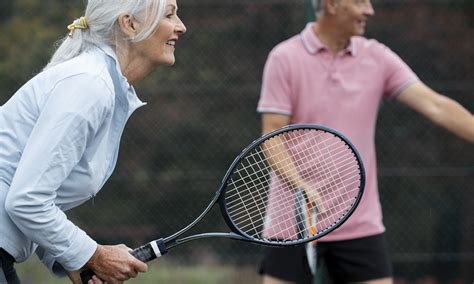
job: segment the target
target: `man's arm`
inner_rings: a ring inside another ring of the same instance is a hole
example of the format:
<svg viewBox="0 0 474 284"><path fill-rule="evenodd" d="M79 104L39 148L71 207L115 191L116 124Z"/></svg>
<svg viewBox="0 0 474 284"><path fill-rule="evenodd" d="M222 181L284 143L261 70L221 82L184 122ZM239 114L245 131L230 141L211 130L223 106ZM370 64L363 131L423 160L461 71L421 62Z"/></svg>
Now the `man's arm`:
<svg viewBox="0 0 474 284"><path fill-rule="evenodd" d="M265 134L272 131L290 124L290 116L281 114L271 113L262 113L262 134Z"/></svg>
<svg viewBox="0 0 474 284"><path fill-rule="evenodd" d="M295 190L304 189L308 198L312 203L316 204L320 211L324 211L324 205L322 204L322 200L319 194L316 190L311 190L304 179L300 175L296 167L292 162L288 162L283 165L280 161L292 161L290 153L284 154L285 150L275 145L283 145L285 144L281 141L282 137L275 137L271 140L266 141L263 147L267 146L268 156L273 158L268 160L268 161L272 168L280 178L288 184L290 189ZM290 124L291 116L273 113L262 113L262 135ZM280 154L277 155L272 155L270 148ZM275 159L277 157L280 159Z"/></svg>
<svg viewBox="0 0 474 284"><path fill-rule="evenodd" d="M474 115L456 101L440 94L436 92L421 82L417 82L405 89L397 98L398 101L403 103L423 115L435 124L472 143L474 143Z"/></svg>
<svg viewBox="0 0 474 284"><path fill-rule="evenodd" d="M285 138L277 136L272 139L267 141L262 145L265 150L265 153L267 157L267 161L278 176L288 184L289 188L296 190L307 186L306 185L293 162L291 155L285 145ZM290 116L271 113L262 113L262 134L265 134L274 130L288 125L290 121Z"/></svg>

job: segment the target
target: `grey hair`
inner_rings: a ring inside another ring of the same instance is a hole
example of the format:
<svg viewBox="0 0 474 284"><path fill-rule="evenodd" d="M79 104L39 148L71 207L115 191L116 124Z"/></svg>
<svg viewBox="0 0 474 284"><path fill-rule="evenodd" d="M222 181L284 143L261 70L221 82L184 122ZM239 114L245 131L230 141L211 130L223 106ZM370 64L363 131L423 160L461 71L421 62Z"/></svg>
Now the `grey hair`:
<svg viewBox="0 0 474 284"><path fill-rule="evenodd" d="M84 51L95 45L106 44L114 48L116 52L127 52L125 51L120 51L121 43L125 41L138 42L146 39L151 36L158 26L165 13L166 4L166 0L88 0L85 13L85 17L87 22L87 29L77 29L73 31L71 36L66 36L58 42L58 47L51 59L44 69L47 69L60 63L76 57ZM142 29L132 38L126 38L120 31L118 24L118 20L119 16L126 13L129 14L140 23L144 23ZM80 23L78 18L74 23Z"/></svg>
<svg viewBox="0 0 474 284"><path fill-rule="evenodd" d="M316 17L317 18L318 18L324 14L324 8L325 0L311 0L312 4Z"/></svg>

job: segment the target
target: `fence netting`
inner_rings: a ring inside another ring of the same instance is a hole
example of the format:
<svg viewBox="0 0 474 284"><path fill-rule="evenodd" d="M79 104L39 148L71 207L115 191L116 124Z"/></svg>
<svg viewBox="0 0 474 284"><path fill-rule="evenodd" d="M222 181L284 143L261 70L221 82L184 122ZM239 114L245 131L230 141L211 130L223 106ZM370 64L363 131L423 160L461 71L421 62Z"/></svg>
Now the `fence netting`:
<svg viewBox="0 0 474 284"><path fill-rule="evenodd" d="M178 4L180 17L187 26L187 33L177 42L175 66L160 68L146 79L135 86L140 98L149 104L135 112L125 128L116 170L101 192L93 200L69 212L69 216L98 241L106 244L123 243L135 247L160 236L167 236L191 222L203 210L215 193L224 174L236 155L250 142L260 136L260 117L256 111L264 63L270 50L278 43L301 31L308 19L308 5L302 0L180 0ZM380 192L391 255L397 278L411 280L432 278L442 283L458 280L473 282L474 252L474 146L433 125L416 113L396 102L384 101L380 109L376 136ZM376 14L369 22L366 35L386 44L403 58L424 82L439 92L457 100L469 110L474 112L474 5L472 1L424 0L402 1L374 1ZM4 103L20 86L42 69L53 52L54 42L67 33L66 25L82 15L85 1L34 0L1 0L0 8L0 105ZM240 242L219 239L197 241L176 248L160 261L174 265L221 264L254 268L256 274L262 254L262 247ZM217 209L195 231L228 231Z"/></svg>

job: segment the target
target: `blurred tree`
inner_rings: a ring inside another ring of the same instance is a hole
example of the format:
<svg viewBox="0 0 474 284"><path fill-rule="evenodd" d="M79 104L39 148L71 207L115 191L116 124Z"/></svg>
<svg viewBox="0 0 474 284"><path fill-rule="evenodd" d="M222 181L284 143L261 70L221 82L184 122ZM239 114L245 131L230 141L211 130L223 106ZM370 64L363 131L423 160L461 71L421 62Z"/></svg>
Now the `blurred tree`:
<svg viewBox="0 0 474 284"><path fill-rule="evenodd" d="M0 24L9 20L13 13L13 6L14 0L3 0L1 1L0 2Z"/></svg>
<svg viewBox="0 0 474 284"><path fill-rule="evenodd" d="M312 0L305 0L305 21L308 22L314 21L315 19L314 6L313 8Z"/></svg>
<svg viewBox="0 0 474 284"><path fill-rule="evenodd" d="M8 14L10 19L0 25L0 32L2 40L0 42L0 105L4 103L17 89L33 76L40 71L48 61L54 50L54 43L67 33L66 27L69 22L81 15L83 7L81 1L57 1L9 0L0 0L0 14ZM74 5L74 3L81 3L81 5Z"/></svg>

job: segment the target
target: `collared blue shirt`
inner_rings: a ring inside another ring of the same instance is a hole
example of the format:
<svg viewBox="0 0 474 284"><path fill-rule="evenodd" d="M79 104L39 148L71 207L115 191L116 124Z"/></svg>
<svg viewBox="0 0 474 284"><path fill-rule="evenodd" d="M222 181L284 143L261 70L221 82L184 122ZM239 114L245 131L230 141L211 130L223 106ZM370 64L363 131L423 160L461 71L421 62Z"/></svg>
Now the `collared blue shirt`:
<svg viewBox="0 0 474 284"><path fill-rule="evenodd" d="M120 141L125 124L133 111L144 104L138 98L133 88L122 74L115 54L110 47L104 45L99 47L92 47L75 58L43 71L26 83L0 109L0 246L10 253L18 262L22 262L35 251L38 245L43 262L51 269L55 261L61 264L65 269L76 270L82 267L92 256L97 246L96 242L68 219L64 211L79 205L95 196L112 173L116 164Z"/></svg>

